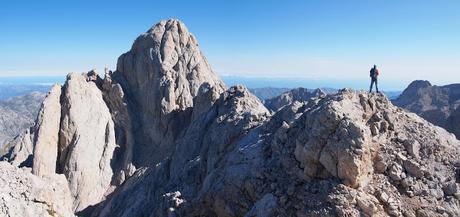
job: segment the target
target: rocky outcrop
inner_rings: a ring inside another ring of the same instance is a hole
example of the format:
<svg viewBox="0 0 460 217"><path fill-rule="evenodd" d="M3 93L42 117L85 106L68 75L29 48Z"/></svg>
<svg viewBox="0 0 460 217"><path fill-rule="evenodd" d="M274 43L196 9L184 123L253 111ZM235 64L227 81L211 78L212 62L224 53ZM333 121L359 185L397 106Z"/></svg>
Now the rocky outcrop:
<svg viewBox="0 0 460 217"><path fill-rule="evenodd" d="M12 98L4 101L0 101L0 148L5 145L12 140L18 135L22 133L31 126L32 126L34 122L41 104L46 94L38 92L32 92L32 93L25 95Z"/></svg>
<svg viewBox="0 0 460 217"><path fill-rule="evenodd" d="M247 138L248 142L257 142L258 135L252 133L249 140L248 134L251 129L255 129L267 120L269 113L262 103L245 88L241 86L236 86L221 94L213 106L194 120L176 145L176 150L171 157L150 168L138 170L124 185L120 187L104 205L98 216L141 216L146 215L165 216L182 213L201 215L209 215L213 213L205 207L201 210L193 206L187 211L180 210L183 204L190 207L189 203L212 202L220 203L224 201L213 201L214 193L225 194L218 191L233 179L222 180L221 173L227 162L237 156L228 156L229 152L233 152L251 144L238 143L243 138ZM251 165L242 165L249 170L240 170L242 174L252 172L248 169ZM218 216L223 216L228 211L220 210ZM222 209L221 204L216 204L216 209ZM195 199L189 201L183 198ZM229 202L233 199L227 198Z"/></svg>
<svg viewBox="0 0 460 217"><path fill-rule="evenodd" d="M33 153L33 162L32 173L40 177L55 174L56 170L56 161L58 153L58 133L60 128L61 112L60 98L61 94L61 85L54 85L44 101L42 105L42 108L38 115L37 122L38 129L36 129L36 135Z"/></svg>
<svg viewBox="0 0 460 217"><path fill-rule="evenodd" d="M114 173L111 166L111 161L116 144L115 139L114 125L110 111L103 99L102 93L95 82L87 82L85 75L77 74L70 74L63 88L61 99L61 118L59 132L47 132L51 134L59 133L59 138L57 168L58 173L63 173L67 178L72 195L74 198L74 208L78 211L101 201L109 188L111 184L112 177ZM39 130L44 128L41 125Z"/></svg>
<svg viewBox="0 0 460 217"><path fill-rule="evenodd" d="M177 145L173 157L147 169L138 170L124 185L117 190L95 215L104 216L141 216L153 213L157 216L258 216L397 216L401 215L414 216L424 212L433 215L460 215L459 196L456 190L459 186L458 174L460 142L443 129L434 126L417 116L397 108L384 96L344 90L340 93L286 106L270 117L267 111L240 87L235 87L221 95L212 108L194 121Z"/></svg>
<svg viewBox="0 0 460 217"><path fill-rule="evenodd" d="M33 159L33 137L29 128L27 130L16 137L10 142L4 146L0 150L0 161L9 161L12 165L20 167L25 167L23 166L31 167Z"/></svg>
<svg viewBox="0 0 460 217"><path fill-rule="evenodd" d="M31 174L31 173L18 168L6 162L0 162L0 216L23 217L48 216L56 216L69 217L74 216L72 208L72 202L69 190L67 186L67 182L64 176L55 174L46 177L40 178Z"/></svg>
<svg viewBox="0 0 460 217"><path fill-rule="evenodd" d="M276 97L264 100L264 104L267 108L273 112L275 112L279 110L283 107L292 103L295 101L301 102L306 101L314 97L320 97L325 95L326 93L319 89L312 90L304 88L296 88L285 92L280 95Z"/></svg>
<svg viewBox="0 0 460 217"><path fill-rule="evenodd" d="M201 86L207 82L218 95L225 90L225 85L216 75L199 49L197 41L193 35L189 32L183 23L173 20L162 21L137 38L130 51L120 56L118 60L117 69L112 77L117 80L132 98L134 112L140 125L136 131L134 137L138 145L135 150L133 158L137 166L143 166L147 162L159 162L175 148L171 144L178 135L191 121L189 116L194 104L194 99L197 95Z"/></svg>
<svg viewBox="0 0 460 217"><path fill-rule="evenodd" d="M460 84L454 84L442 86L433 86L427 81L418 81L420 80L412 82L396 100L394 100L395 105L399 106L417 114L434 124L442 127L455 134L460 139Z"/></svg>
<svg viewBox="0 0 460 217"><path fill-rule="evenodd" d="M442 129L432 125L414 114L407 113L392 105L384 96L345 90L336 95L331 95L304 107L301 116L287 133L278 140L285 141L283 149L293 150L294 155L302 170L303 181L301 186L313 185L313 192L307 192L308 196L300 196L304 198L318 198L318 189L324 197L318 203L328 206L327 203L331 203L329 208L319 211L307 206L300 212L296 212L297 217L303 212L307 217L323 211L322 215L357 216L363 215L368 216L414 216L421 212L452 215L459 215L459 200L445 195L442 189L446 182L457 183L458 158L454 156L460 151L460 143L451 135ZM341 180L335 184L334 180Z"/></svg>
<svg viewBox="0 0 460 217"><path fill-rule="evenodd" d="M120 57L116 71L107 73L103 79L94 71L82 74L70 73L63 88L55 87L48 96L40 112L37 123L29 132L19 137L5 149L3 158L19 166L31 166L33 173L42 177L53 173L64 174L67 179L73 199L73 207L76 212L84 211L103 200L116 186L120 185L136 171L136 166L149 166L169 157L173 152L175 145L174 141L193 119L209 109L225 89L225 85L212 71L199 49L195 37L191 35L183 24L176 20L161 21L136 40L131 50Z"/></svg>
<svg viewBox="0 0 460 217"><path fill-rule="evenodd" d="M79 74L73 73L68 76L64 86L55 85L48 94L39 113L36 124L31 130L19 136L5 149L6 154L2 157L14 165L32 167L33 174L42 177L52 176L57 173L65 175L71 192L74 210L79 211L101 201L111 191L113 174L112 161L116 145L115 140L114 123L110 112L103 98L103 94L97 85L96 81L90 80L88 74Z"/></svg>

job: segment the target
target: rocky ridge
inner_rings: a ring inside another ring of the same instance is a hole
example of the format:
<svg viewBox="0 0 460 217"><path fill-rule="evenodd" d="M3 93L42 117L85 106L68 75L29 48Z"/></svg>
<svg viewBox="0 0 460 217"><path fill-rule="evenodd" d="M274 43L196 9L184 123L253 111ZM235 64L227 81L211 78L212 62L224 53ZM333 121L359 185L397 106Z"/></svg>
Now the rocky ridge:
<svg viewBox="0 0 460 217"><path fill-rule="evenodd" d="M116 71L107 73L103 78L93 71L81 74L70 74L62 87L56 86L50 91L39 114L36 125L13 142L4 158L14 165L24 168L31 167L32 174L26 175L39 179L58 176L65 177L67 184L54 188L71 198L64 203L71 204L70 210L80 216L401 216L460 216L460 160L460 143L453 135L415 115L393 105L384 95L353 91L345 89L330 95L318 94L313 98L299 102L293 100L272 113L242 85L227 88L211 69L198 47L196 40L180 21L172 19L161 22L137 38L130 51L120 56ZM56 197L43 200L47 204L56 204ZM18 212L9 212L11 216L32 216ZM14 206L1 200L1 207Z"/></svg>
<svg viewBox="0 0 460 217"><path fill-rule="evenodd" d="M193 140L189 135L183 138L190 144L198 144L198 146L179 148L173 157L153 167L138 171L104 204L99 216L141 216L153 213L157 216L314 216L438 216L446 215L455 216L459 214L459 160L456 156L460 150L460 143L452 135L411 113L407 113L392 105L384 96L343 90L338 94L316 99L305 103L295 103L284 108L271 117L260 109L250 109L262 113L246 116L240 105L222 103L227 108L225 114L239 114L240 118L231 118L231 125L242 127L219 128L220 115L213 112L197 122L211 118L211 124L193 124L193 126L210 126L211 135L205 135L203 140ZM242 101L251 101L252 97L239 94ZM229 135L232 139L213 137L213 135ZM262 106L255 101L251 108ZM219 147L226 147L227 151L209 151L223 149ZM220 99L214 106L221 107ZM222 133L230 130L237 133Z"/></svg>

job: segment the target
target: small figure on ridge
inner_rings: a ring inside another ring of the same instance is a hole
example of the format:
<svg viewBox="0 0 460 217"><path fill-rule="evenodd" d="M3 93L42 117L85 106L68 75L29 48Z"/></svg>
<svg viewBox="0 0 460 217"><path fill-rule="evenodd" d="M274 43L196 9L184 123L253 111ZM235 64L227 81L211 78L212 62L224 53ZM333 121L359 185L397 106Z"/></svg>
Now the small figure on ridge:
<svg viewBox="0 0 460 217"><path fill-rule="evenodd" d="M379 93L377 82L377 78L379 74L379 70L378 70L376 65L374 65L372 69L370 71L371 83L370 88L370 92L369 90L370 94L372 91L373 85L375 82L376 92Z"/></svg>

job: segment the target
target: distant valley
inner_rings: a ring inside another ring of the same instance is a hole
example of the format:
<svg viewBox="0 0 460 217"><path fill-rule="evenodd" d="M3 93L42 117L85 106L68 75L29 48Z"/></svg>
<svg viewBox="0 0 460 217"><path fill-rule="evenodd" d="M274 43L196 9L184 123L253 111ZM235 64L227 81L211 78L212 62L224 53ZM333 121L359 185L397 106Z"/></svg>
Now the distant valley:
<svg viewBox="0 0 460 217"><path fill-rule="evenodd" d="M16 96L7 100L0 101L0 148L6 143L8 142L28 128L32 126L36 118L41 104L46 94L42 92L32 92L25 95L20 96Z"/></svg>

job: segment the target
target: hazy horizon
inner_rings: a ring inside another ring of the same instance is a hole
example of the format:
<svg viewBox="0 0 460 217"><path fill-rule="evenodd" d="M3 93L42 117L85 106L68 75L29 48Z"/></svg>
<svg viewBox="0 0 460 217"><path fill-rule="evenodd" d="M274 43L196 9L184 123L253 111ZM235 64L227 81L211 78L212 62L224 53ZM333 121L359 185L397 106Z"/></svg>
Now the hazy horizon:
<svg viewBox="0 0 460 217"><path fill-rule="evenodd" d="M232 86L238 84L242 84L249 88L263 88L267 87L278 88L295 88L299 87L310 88L333 88L335 89L350 88L358 90L367 90L369 83L367 79L317 79L303 78L281 77L268 77L246 76L223 75L219 75L222 80L229 86ZM65 75L45 76L29 76L25 75L23 76L0 76L0 85L51 85L55 83L64 84L66 77ZM393 82L383 81L379 84L379 89L385 91L401 91L405 89L410 82L397 81ZM445 85L443 84L431 83L434 85ZM104 75L99 70L98 72L102 76Z"/></svg>
<svg viewBox="0 0 460 217"><path fill-rule="evenodd" d="M64 76L70 72L83 72L95 68L101 73L105 66L114 70L118 56L129 50L136 37L161 20L171 18L181 19L196 37L204 54L215 71L222 76L327 80L347 81L358 80L364 90L368 85L368 74L371 66L376 63L381 70L380 86L399 89L413 80L428 80L434 84L441 85L460 82L459 69L454 63L460 58L460 16L457 9L460 5L457 1L355 1L351 4L341 1L328 1L314 2L294 0L281 2L273 1L233 1L229 2L199 1L195 2L181 1L173 3L158 1L81 1L77 3L54 1L27 2L8 1L0 3L0 22L3 31L0 46L0 76Z"/></svg>

